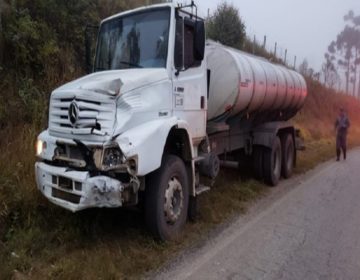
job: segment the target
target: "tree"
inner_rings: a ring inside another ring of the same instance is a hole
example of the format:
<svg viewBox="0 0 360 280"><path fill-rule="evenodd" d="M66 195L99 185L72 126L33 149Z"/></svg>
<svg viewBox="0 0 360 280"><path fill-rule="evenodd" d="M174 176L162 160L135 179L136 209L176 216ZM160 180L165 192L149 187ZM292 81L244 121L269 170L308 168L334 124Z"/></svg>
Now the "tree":
<svg viewBox="0 0 360 280"><path fill-rule="evenodd" d="M305 76L308 74L308 62L305 58L302 63L299 65L298 69L301 74Z"/></svg>
<svg viewBox="0 0 360 280"><path fill-rule="evenodd" d="M351 71L352 62L354 55L353 48L354 50L355 44L353 39L354 37L354 29L348 26L346 26L342 32L338 35L336 40L331 43L328 49L330 54L335 55L339 57L337 62L339 66L345 69L346 92L349 93L349 86Z"/></svg>
<svg viewBox="0 0 360 280"><path fill-rule="evenodd" d="M355 50L355 59L354 64L352 68L353 75L351 79L353 80L353 95L355 95L356 84L357 78L357 68L360 63L360 15L356 16L352 10L350 10L347 15L344 16L344 20L347 22L351 22L350 23L355 30L357 34L355 39L356 43ZM358 84L358 90L357 94L360 99L360 73L359 71Z"/></svg>
<svg viewBox="0 0 360 280"><path fill-rule="evenodd" d="M308 62L305 58L302 63L299 65L298 70L302 75L310 78L315 80L319 80L320 78L320 72L315 72L315 70L313 68L309 67Z"/></svg>
<svg viewBox="0 0 360 280"><path fill-rule="evenodd" d="M336 67L334 63L335 57L328 54L325 54L325 61L322 66L321 72L322 72L324 79L324 85L330 88L335 89L336 84L339 82L340 77L337 71Z"/></svg>
<svg viewBox="0 0 360 280"><path fill-rule="evenodd" d="M240 18L238 9L232 5L225 2L220 3L215 11L206 21L207 37L220 42L225 45L237 48L242 48L244 42L246 37L245 29L245 25Z"/></svg>
<svg viewBox="0 0 360 280"><path fill-rule="evenodd" d="M344 18L345 22L349 23L349 25L346 25L342 31L340 32L335 40L331 42L328 48L328 56L337 58L337 65L345 69L345 84L346 92L350 94L350 82L353 86L352 94L355 95L357 79L357 69L360 62L360 16L355 16L353 11L350 11ZM359 90L358 94L360 94L360 81L359 83Z"/></svg>

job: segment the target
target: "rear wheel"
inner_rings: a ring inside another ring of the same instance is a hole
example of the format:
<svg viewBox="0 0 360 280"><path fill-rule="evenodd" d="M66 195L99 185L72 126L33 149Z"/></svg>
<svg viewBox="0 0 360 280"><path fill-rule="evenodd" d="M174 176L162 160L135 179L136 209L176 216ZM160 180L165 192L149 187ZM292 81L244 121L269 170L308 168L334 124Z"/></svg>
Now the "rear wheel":
<svg viewBox="0 0 360 280"><path fill-rule="evenodd" d="M253 157L253 167L254 175L256 179L261 180L263 179L263 152L264 148L261 146L254 146Z"/></svg>
<svg viewBox="0 0 360 280"><path fill-rule="evenodd" d="M165 155L162 161L161 167L147 177L147 184L145 192L145 219L147 226L156 239L163 240L161 241L171 240L179 236L186 222L189 200L188 179L184 163L179 157L172 155Z"/></svg>
<svg viewBox="0 0 360 280"><path fill-rule="evenodd" d="M264 149L263 162L264 179L267 184L271 186L276 186L278 183L280 178L281 172L281 164L282 160L281 151L281 143L279 137L276 137L274 141L271 149L267 148Z"/></svg>
<svg viewBox="0 0 360 280"><path fill-rule="evenodd" d="M286 134L286 135L282 140L282 168L281 172L283 177L286 178L290 178L292 174L294 165L295 150L293 138L291 134Z"/></svg>

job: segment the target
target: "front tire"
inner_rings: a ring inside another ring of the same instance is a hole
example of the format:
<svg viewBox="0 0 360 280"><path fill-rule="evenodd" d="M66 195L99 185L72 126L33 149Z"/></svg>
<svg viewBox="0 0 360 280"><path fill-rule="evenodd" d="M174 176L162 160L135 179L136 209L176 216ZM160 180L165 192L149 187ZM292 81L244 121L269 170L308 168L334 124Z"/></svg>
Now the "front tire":
<svg viewBox="0 0 360 280"><path fill-rule="evenodd" d="M148 228L155 238L161 240L161 241L172 240L178 237L182 231L186 222L189 202L189 195L188 178L184 162L178 157L174 155L164 155L160 168L148 176L145 194L145 221Z"/></svg>

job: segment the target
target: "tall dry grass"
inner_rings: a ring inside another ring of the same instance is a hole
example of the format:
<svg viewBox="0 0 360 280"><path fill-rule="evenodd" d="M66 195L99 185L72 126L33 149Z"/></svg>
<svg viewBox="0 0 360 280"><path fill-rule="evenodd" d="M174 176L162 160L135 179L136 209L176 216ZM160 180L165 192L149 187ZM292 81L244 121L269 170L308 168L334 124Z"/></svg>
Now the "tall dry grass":
<svg viewBox="0 0 360 280"><path fill-rule="evenodd" d="M297 172L302 172L314 167L320 162L324 161L332 157L335 158L335 142L336 138L335 121L339 113L339 108L344 108L347 112L351 125L348 132L348 144L349 148L360 145L360 101L354 97L346 95L342 93L338 93L333 90L326 88L316 81L307 78L308 94L304 106L292 121L300 129L305 141L306 148L306 152L300 152L298 160Z"/></svg>
<svg viewBox="0 0 360 280"><path fill-rule="evenodd" d="M326 88L319 83L315 81L308 79L307 82L309 92L303 107L293 120L294 124L301 129L306 141L309 142L326 138L331 139L335 137L335 133L334 124L340 108L344 108L347 112L351 123L351 127L349 130L349 137L354 141L360 136L360 104L359 100L351 96L345 95Z"/></svg>

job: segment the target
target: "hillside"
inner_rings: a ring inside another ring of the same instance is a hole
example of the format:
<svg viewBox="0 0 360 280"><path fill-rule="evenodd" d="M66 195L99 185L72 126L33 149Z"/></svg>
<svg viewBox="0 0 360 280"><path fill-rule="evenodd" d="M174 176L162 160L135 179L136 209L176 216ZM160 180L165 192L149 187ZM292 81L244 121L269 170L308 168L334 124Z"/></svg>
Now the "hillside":
<svg viewBox="0 0 360 280"><path fill-rule="evenodd" d="M89 22L96 22L114 10L119 11L140 5L146 1L135 1L130 5L125 5L125 1L78 1L74 4L60 4L56 1L37 1L21 1L17 4L0 1L0 6L4 7L2 17L3 40L0 45L0 228L0 279L25 276L35 279L106 279L133 278L160 265L181 249L208 233L210 229L244 210L248 201L253 200L267 192L265 186L233 170L223 171L213 190L202 198L199 222L188 225L184 236L181 240L167 244L156 243L145 230L141 212L137 209L114 209L90 210L74 214L48 203L36 189L34 178L35 142L38 133L46 127L49 94L56 86L83 75L83 26ZM334 156L334 123L339 107L347 108L351 123L349 138L351 145L360 145L360 103L357 99L329 90L316 81L307 78L308 96L304 106L293 121L300 128L308 150L300 154L297 172L303 172L321 161Z"/></svg>
<svg viewBox="0 0 360 280"><path fill-rule="evenodd" d="M310 141L323 139L326 138L332 138L335 134L334 123L340 108L345 108L352 123L352 126L349 134L351 141L355 141L360 134L359 128L360 120L359 109L360 111L359 100L353 97L339 93L325 87L318 82L307 78L308 96L304 106L294 119L295 124L301 129L306 140Z"/></svg>

